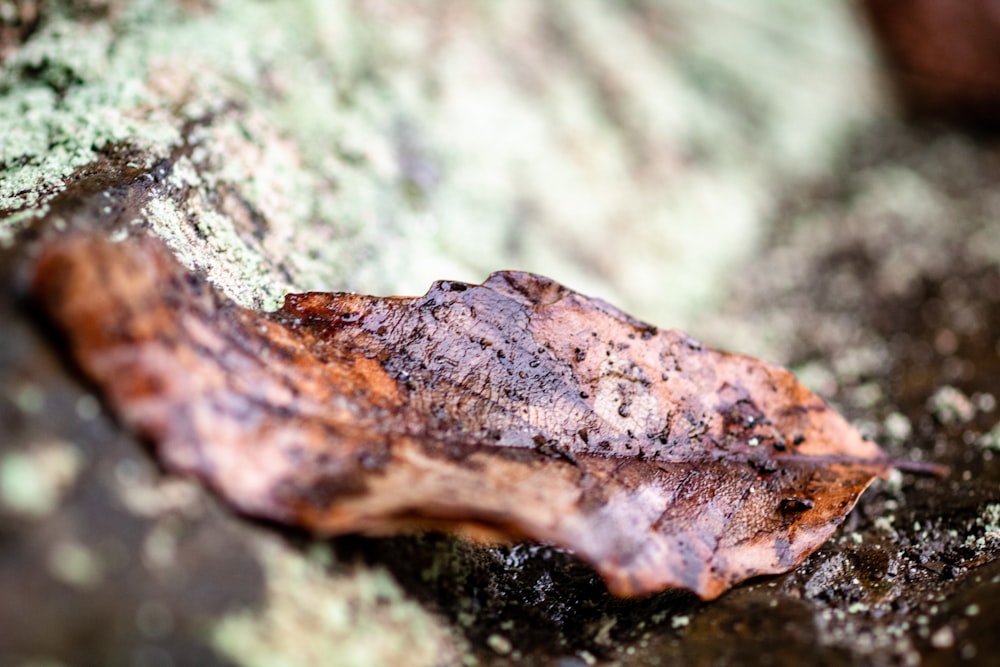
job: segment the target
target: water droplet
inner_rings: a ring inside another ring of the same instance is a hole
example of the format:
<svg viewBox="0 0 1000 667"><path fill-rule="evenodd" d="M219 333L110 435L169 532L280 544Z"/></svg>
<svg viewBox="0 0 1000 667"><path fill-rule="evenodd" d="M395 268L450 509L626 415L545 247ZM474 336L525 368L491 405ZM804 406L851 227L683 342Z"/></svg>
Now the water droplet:
<svg viewBox="0 0 1000 667"><path fill-rule="evenodd" d="M94 396L87 394L78 399L75 406L77 414L83 421L90 421L96 418L100 413L100 404Z"/></svg>

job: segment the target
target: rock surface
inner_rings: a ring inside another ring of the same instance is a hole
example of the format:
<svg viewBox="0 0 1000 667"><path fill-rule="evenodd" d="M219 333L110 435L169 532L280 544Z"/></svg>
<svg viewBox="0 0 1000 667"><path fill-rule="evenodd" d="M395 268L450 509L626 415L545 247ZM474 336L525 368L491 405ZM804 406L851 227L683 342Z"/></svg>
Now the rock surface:
<svg viewBox="0 0 1000 667"><path fill-rule="evenodd" d="M523 3L448 5L437 15L416 3L333 5L326 3L134 2L4 2L0 106L0 224L5 247L0 262L0 590L0 659L5 664L519 664L956 664L992 664L996 660L1000 537L1000 434L998 429L1000 293L995 151L948 133L919 131L871 118L878 98L864 97L870 68L843 13L774 0L709 12L694 2L631 2L625 10L587 2L560 11ZM480 281L498 267L534 270L613 301L648 320L684 327L704 340L787 364L895 457L937 461L953 468L947 482L901 474L872 488L833 540L793 573L744 585L709 604L677 592L627 602L612 598L592 572L561 551L532 544L487 549L432 535L383 539L345 538L319 543L232 516L196 486L161 474L66 362L55 339L15 298L18 266L43 215L58 228L59 210L85 202L99 218L108 206L154 227L187 263L246 306L272 306L288 288L418 293L435 277ZM148 184L148 197L102 202L96 195L137 178Z"/></svg>

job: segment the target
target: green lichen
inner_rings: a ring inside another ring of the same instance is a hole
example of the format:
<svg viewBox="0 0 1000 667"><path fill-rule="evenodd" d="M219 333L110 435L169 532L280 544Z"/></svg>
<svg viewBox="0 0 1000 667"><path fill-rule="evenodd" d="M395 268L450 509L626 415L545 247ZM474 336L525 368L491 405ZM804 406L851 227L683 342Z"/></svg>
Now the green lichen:
<svg viewBox="0 0 1000 667"><path fill-rule="evenodd" d="M47 563L51 576L64 583L80 589L91 589L100 584L104 576L106 567L94 550L79 542L72 540L66 540L55 543L49 555Z"/></svg>
<svg viewBox="0 0 1000 667"><path fill-rule="evenodd" d="M56 15L46 22L26 45L13 53L0 70L0 124L5 128L0 137L0 212L24 211L39 207L62 188L64 179L76 169L96 160L101 151L111 144L126 142L152 156L160 153L178 139L177 129L163 119L143 116L136 111L153 100L143 85L143 62L114 51L117 46L110 27L105 23L78 24ZM0 230L8 230L9 220L0 225Z"/></svg>
<svg viewBox="0 0 1000 667"><path fill-rule="evenodd" d="M307 665L342 667L377 665L426 665L455 664L460 641L450 635L441 622L406 597L388 573L381 569L353 568L332 569L329 551L322 548L310 556L294 551L273 538L261 538L257 545L260 558L266 572L267 602L260 612L239 612L223 618L216 624L212 634L215 646L239 664L249 667Z"/></svg>
<svg viewBox="0 0 1000 667"><path fill-rule="evenodd" d="M56 509L63 495L74 482L82 463L78 449L72 443L54 441L37 443L23 451L10 451L0 455L0 505L6 511L34 518L44 517Z"/></svg>
<svg viewBox="0 0 1000 667"><path fill-rule="evenodd" d="M0 123L15 129L0 139L0 210L23 212L0 225L6 238L60 189L67 176L111 145L128 144L151 164L187 141L195 187L207 196L227 187L266 222L266 236L255 244L240 226L211 223L206 233L220 236L188 254L187 263L208 269L229 293L248 305L272 305L286 288L418 293L442 276L477 281L496 268L521 268L546 273L587 292L606 297L655 322L679 324L719 296L721 277L753 249L775 201L776 184L785 174L822 172L853 122L870 116L876 104L866 95L867 59L844 6L772 0L707 6L692 0L615 4L472 3L459 7L413 2L374 6L304 0L284 3L217 1L208 12L186 13L180 4L136 0L108 20L74 24L54 11L0 72ZM206 208L178 217L153 217L159 231L180 248L193 236L187 224L209 214Z"/></svg>

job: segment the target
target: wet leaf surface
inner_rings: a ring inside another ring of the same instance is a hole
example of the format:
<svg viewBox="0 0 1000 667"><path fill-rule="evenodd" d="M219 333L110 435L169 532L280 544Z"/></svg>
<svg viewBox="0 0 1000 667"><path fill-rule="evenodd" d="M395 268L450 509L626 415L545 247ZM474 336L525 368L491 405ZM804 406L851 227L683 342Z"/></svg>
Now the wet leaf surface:
<svg viewBox="0 0 1000 667"><path fill-rule="evenodd" d="M516 272L495 273L481 286L439 281L421 298L384 298L337 293L290 294L281 310L262 314L237 306L178 264L159 241L142 235L114 243L97 236L70 233L46 241L28 273L29 290L68 342L74 358L127 424L152 441L167 468L199 477L245 514L303 526L323 535L351 533L385 534L408 528L443 527L478 536L531 539L567 547L597 570L614 593L628 597L680 586L711 599L745 578L792 569L827 539L871 481L891 465L883 453L786 371L751 358L705 348L677 331L655 329L598 300L584 297L542 277Z"/></svg>

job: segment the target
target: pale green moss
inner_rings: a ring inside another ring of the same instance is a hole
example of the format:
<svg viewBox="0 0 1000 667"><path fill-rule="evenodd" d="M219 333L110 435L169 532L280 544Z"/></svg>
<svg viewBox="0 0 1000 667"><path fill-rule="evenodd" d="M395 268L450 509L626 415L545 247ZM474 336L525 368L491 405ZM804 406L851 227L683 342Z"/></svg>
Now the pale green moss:
<svg viewBox="0 0 1000 667"><path fill-rule="evenodd" d="M790 173L822 173L853 122L868 117L877 107L869 90L867 53L842 3L807 4L776 0L706 5L692 0L631 3L643 10L592 1L552 5L519 0L451 6L414 2L368 5L301 0L279 3L220 0L205 15L185 16L172 3L132 2L112 26L51 20L3 67L0 123L16 129L0 140L0 208L42 207L66 176L112 142L140 146L151 161L180 143L179 127L193 119L214 119L193 133L192 184L204 193L230 186L267 222L267 236L255 243L239 225L204 224L219 239L189 252L188 263L208 268L241 303L271 305L285 288L417 293L442 276L477 281L496 268L533 269L614 301L659 324L679 324L717 298L727 272L752 251L777 195L777 183ZM157 218L157 229L180 245L192 236L188 215ZM0 224L2 235L30 216Z"/></svg>
<svg viewBox="0 0 1000 667"><path fill-rule="evenodd" d="M43 517L55 510L63 496L73 483L82 464L81 456L76 446L69 442L53 441L36 443L24 451L10 451L0 455L0 503L6 511L36 518Z"/></svg>
<svg viewBox="0 0 1000 667"><path fill-rule="evenodd" d="M39 32L22 48L14 52L0 70L0 125L5 129L0 135L0 210L19 210L37 206L61 188L63 179L77 168L94 161L102 149L111 144L127 142L154 155L178 140L177 130L164 118L143 117L135 111L152 100L143 84L144 71L141 60L108 56L115 45L109 26L99 23L84 25L55 18L40 28Z"/></svg>
<svg viewBox="0 0 1000 667"><path fill-rule="evenodd" d="M105 574L106 565L102 561L96 552L85 544L72 540L58 541L53 545L49 554L47 563L50 574L59 581L80 589L90 589L100 584Z"/></svg>
<svg viewBox="0 0 1000 667"><path fill-rule="evenodd" d="M451 636L440 621L407 598L388 573L381 569L353 568L331 570L329 552L323 549L309 557L295 551L274 538L262 537L257 545L267 582L267 605L258 612L237 612L218 621L212 633L214 646L239 664L249 667L309 666L344 667L379 665L428 665L455 664L460 641Z"/></svg>
<svg viewBox="0 0 1000 667"><path fill-rule="evenodd" d="M197 213L196 226L188 226L186 218L190 210L182 210L170 199L154 199L145 208L144 213L152 228L171 245L178 258L190 267L204 269L209 279L222 289L232 298L243 305L268 309L275 309L289 287L276 277L269 276L267 268L260 254L249 247L242 236L234 228L232 220L207 207L203 209L196 200L191 209Z"/></svg>

